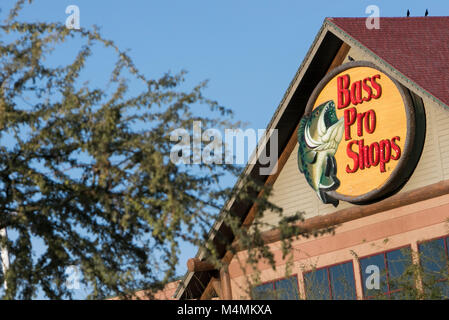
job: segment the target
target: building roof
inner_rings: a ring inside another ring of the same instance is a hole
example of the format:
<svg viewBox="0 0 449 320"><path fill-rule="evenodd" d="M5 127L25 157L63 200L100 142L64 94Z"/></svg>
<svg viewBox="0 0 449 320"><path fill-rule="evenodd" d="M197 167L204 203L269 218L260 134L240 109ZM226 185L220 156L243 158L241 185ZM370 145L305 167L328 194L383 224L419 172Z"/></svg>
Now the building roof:
<svg viewBox="0 0 449 320"><path fill-rule="evenodd" d="M422 97L426 95L442 105L449 106L449 47L445 44L449 43L449 17L395 18L380 18L380 30L366 28L366 17L362 18L326 18L310 48L295 75L268 125L267 129L278 129L278 155L282 154L305 110L307 102L315 87L328 71L343 44L356 45L374 59L393 76L401 78L396 80ZM175 293L175 297L183 299L190 298L199 298L206 285L212 276L209 272L187 272ZM221 214L210 231L209 239L215 239L218 234L232 242L233 234L223 221ZM237 201L233 196L227 203L225 207L244 219L253 205ZM250 161L243 172L241 177L249 175L263 182L267 182L267 177L257 174L261 164L257 161ZM196 256L200 260L204 258L203 252L200 248ZM266 141L258 147L264 154L266 146ZM225 255L225 246L221 245L220 255ZM236 185L236 189L240 188L241 178Z"/></svg>
<svg viewBox="0 0 449 320"><path fill-rule="evenodd" d="M421 87L443 103L449 106L449 17L400 17L392 18L380 18L380 29L368 29L365 24L367 18L327 18L327 20L341 29L398 71Z"/></svg>

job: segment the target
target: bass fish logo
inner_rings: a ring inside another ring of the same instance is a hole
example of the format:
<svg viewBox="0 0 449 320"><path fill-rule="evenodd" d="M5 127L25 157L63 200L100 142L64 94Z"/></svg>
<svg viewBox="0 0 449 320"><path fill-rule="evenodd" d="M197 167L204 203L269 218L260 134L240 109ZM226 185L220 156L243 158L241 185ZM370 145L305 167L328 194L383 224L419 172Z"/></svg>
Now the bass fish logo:
<svg viewBox="0 0 449 320"><path fill-rule="evenodd" d="M323 203L330 203L337 207L339 201L326 193L337 189L340 185L340 180L336 177L337 171L336 161L334 156L337 150L343 135L344 129L344 120L342 116L339 120L336 114L335 105L333 101L327 101L314 109L309 116L306 115L301 119L297 135L299 144L298 153L298 165L299 169L304 175L308 183L316 192L318 196Z"/></svg>

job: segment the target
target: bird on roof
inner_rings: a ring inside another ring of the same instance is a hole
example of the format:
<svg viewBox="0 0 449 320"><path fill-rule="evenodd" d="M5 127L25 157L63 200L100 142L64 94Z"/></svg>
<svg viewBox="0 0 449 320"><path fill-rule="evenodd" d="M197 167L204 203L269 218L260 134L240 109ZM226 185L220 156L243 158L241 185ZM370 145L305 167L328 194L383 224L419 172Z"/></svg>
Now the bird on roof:
<svg viewBox="0 0 449 320"><path fill-rule="evenodd" d="M407 10L407 17L410 17L410 12L411 11Z"/></svg>
<svg viewBox="0 0 449 320"><path fill-rule="evenodd" d="M425 14L426 18L427 17L429 13L428 10L429 9L426 9Z"/></svg>

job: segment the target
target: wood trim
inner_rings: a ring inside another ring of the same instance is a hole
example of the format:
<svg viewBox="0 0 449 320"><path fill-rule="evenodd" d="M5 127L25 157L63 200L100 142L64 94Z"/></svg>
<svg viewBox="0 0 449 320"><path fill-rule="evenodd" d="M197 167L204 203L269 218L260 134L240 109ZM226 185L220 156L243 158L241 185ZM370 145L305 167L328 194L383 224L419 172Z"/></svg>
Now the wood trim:
<svg viewBox="0 0 449 320"><path fill-rule="evenodd" d="M379 202L364 206L356 206L349 208L340 210L324 216L318 216L308 219L301 223L296 224L305 231L317 230L344 223L353 220L369 216L381 212L416 203L444 195L449 193L449 180L445 180L431 185L406 192L397 194L389 198L383 200ZM281 240L280 233L278 229L263 232L262 238L266 244L275 242Z"/></svg>
<svg viewBox="0 0 449 320"><path fill-rule="evenodd" d="M210 282L212 283L212 288L213 286L214 290L219 297L221 299L222 299L222 295L221 282L220 280L216 278L212 278Z"/></svg>
<svg viewBox="0 0 449 320"><path fill-rule="evenodd" d="M211 279L206 287L203 292L200 298L200 300L210 300L213 296L214 292L213 283L213 279L215 279L216 278L211 278Z"/></svg>
<svg viewBox="0 0 449 320"><path fill-rule="evenodd" d="M221 300L232 300L232 293L230 277L228 267L228 265L226 265L220 269L220 275L221 289L222 295Z"/></svg>
<svg viewBox="0 0 449 320"><path fill-rule="evenodd" d="M187 262L187 268L189 272L190 272L211 271L215 269L216 269L214 265L206 261L201 261L200 259L196 258L190 258Z"/></svg>
<svg viewBox="0 0 449 320"><path fill-rule="evenodd" d="M220 300L222 297L221 282L218 278L212 277L214 278L211 278L208 284L202 294L200 298L200 300L210 300L214 295L215 292L218 296Z"/></svg>
<svg viewBox="0 0 449 320"><path fill-rule="evenodd" d="M347 44L344 41L337 53L328 70L327 69L327 73L328 73L336 67L342 64L346 57L351 47Z"/></svg>
<svg viewBox="0 0 449 320"><path fill-rule="evenodd" d="M227 251L223 258L222 257L222 262L226 264L229 264L231 261L234 255L231 251ZM233 245L235 242L234 240Z"/></svg>

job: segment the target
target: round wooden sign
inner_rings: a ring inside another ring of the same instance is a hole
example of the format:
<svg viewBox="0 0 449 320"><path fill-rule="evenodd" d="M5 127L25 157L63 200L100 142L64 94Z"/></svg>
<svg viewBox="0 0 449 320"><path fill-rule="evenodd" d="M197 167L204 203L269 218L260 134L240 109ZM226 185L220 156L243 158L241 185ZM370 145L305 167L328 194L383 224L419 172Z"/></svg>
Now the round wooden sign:
<svg viewBox="0 0 449 320"><path fill-rule="evenodd" d="M324 203L331 203L337 207L339 200L360 204L372 203L392 194L404 185L415 168L422 150L425 133L425 122L422 106L417 110L409 92L386 73L370 62L351 62L336 68L325 77L316 87L309 100L298 130L298 166L309 184Z"/></svg>

